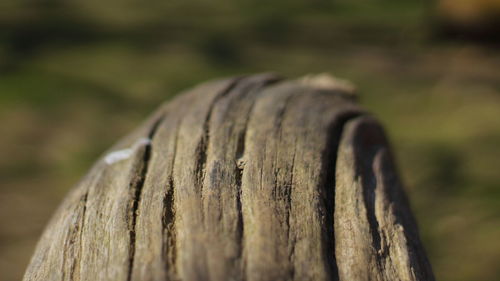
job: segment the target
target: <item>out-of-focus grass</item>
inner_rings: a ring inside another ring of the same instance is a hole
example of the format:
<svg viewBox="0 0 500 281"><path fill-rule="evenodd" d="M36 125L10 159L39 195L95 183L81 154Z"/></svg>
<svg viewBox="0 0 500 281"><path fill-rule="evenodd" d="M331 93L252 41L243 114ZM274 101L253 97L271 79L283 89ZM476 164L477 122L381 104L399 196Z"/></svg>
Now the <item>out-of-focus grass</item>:
<svg viewBox="0 0 500 281"><path fill-rule="evenodd" d="M198 1L150 1L147 5L131 1L49 1L29 2L5 0L0 6L0 195L0 280L15 280L20 278L44 225L65 193L86 171L99 154L136 125L159 104L181 90L205 80L234 74L273 71L292 77L317 72L328 72L353 81L359 88L361 102L385 124L393 144L434 270L439 280L495 280L500 274L497 264L500 260L499 224L500 194L498 166L500 157L500 53L494 49L462 43L438 43L429 39L430 15L422 2L410 0L398 1L235 1L231 3Z"/></svg>

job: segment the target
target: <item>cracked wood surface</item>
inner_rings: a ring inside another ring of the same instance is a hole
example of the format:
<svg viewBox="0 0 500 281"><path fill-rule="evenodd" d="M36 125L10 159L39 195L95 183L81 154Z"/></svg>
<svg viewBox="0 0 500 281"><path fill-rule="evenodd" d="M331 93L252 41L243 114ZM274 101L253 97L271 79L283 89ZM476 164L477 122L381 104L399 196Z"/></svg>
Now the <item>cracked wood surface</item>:
<svg viewBox="0 0 500 281"><path fill-rule="evenodd" d="M358 106L348 90L333 83L285 80L270 74L263 74L209 82L184 93L162 106L140 127L112 148L70 192L49 223L40 240L25 275L24 280L341 280L435 280L424 252L382 129L377 122Z"/></svg>

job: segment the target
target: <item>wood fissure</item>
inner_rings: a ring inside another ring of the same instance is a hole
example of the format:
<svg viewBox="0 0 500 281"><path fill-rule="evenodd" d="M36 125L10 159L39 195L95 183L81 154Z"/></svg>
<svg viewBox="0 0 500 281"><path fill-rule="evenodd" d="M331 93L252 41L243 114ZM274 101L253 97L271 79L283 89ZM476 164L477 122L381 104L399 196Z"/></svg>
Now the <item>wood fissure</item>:
<svg viewBox="0 0 500 281"><path fill-rule="evenodd" d="M279 147L276 151L273 166L275 167L274 174L274 187L275 197L278 201L282 195L286 201L286 205L285 216L284 221L286 225L286 236L288 237L289 243L288 258L289 264L294 265L294 259L295 245L296 241L291 236L290 214L292 206L292 195L293 175L295 155L295 150L294 153L292 163L290 170L292 171L290 177L289 182L285 182L282 187L284 189L281 195L279 190L280 186L278 184L278 176L279 170L276 169L279 150ZM295 98L301 95L301 92L297 92L287 97L284 102L283 107L278 113L275 126L279 132L278 143L280 143L282 139L283 131L282 125L287 113L287 109L294 99ZM290 280L295 280L295 268L291 267L289 272L290 276Z"/></svg>
<svg viewBox="0 0 500 281"><path fill-rule="evenodd" d="M213 110L218 101L231 92L238 84L243 78L236 78L230 84L213 99L209 106L208 112L203 123L203 134L197 146L196 151L197 156L195 165L197 174L196 177L196 189L199 193L201 197L203 193L203 184L206 173L207 149L208 149L210 134L210 128L209 124L212 116ZM202 221L205 221L205 216L203 207L201 210ZM203 198L201 200L203 203Z"/></svg>
<svg viewBox="0 0 500 281"><path fill-rule="evenodd" d="M362 180L364 188L363 191L363 198L365 206L367 210L367 217L373 241L373 247L377 253L381 252L381 237L379 231L379 223L376 217L375 212L375 190L377 187L376 177L372 168L372 166L376 153L377 155L378 148L373 148L367 153L363 153L364 161L359 161L361 164L359 168L357 176Z"/></svg>
<svg viewBox="0 0 500 281"><path fill-rule="evenodd" d="M86 192L82 198L82 202L83 208L82 212L81 225L79 229L79 240L82 241L83 235L83 230L85 226L86 211L87 209L88 192ZM75 257L75 260L71 268L70 276L70 280L75 280L74 277L75 271L78 263L79 264L80 263L82 250L82 243L79 243L79 251L77 257Z"/></svg>
<svg viewBox="0 0 500 281"><path fill-rule="evenodd" d="M163 201L162 228L162 252L165 263L167 273L177 279L177 270L176 266L177 252L177 247L175 223L176 221L175 198L175 191L174 168L176 161L180 122L178 122L175 131L173 153L169 175L168 184Z"/></svg>
<svg viewBox="0 0 500 281"><path fill-rule="evenodd" d="M240 270L244 273L240 276L242 281L247 281L245 259L245 222L242 207L242 198L243 194L242 185L242 176L244 171L245 161L244 156L248 125L252 113L259 94L266 88L280 81L282 78L276 77L265 80L256 85L252 84L243 90L247 92L244 95L245 99L248 95L255 94L258 96L250 98L250 105L248 111L244 113L246 117L244 123L243 128L238 136L235 154L235 176L237 193L236 191L236 209L238 214L237 229L237 242L239 246L236 264L239 264Z"/></svg>
<svg viewBox="0 0 500 281"><path fill-rule="evenodd" d="M291 213L292 201L292 196L291 191L294 184L294 172L293 172L295 165L297 148L294 145L294 150L292 158L291 169L290 181L287 194L288 194L287 203L289 207L286 217L288 231L287 236L289 241L291 241L290 246L291 244L291 248L289 252L289 258L288 258L290 263L293 264L294 257L295 253L295 242L292 238L290 234L291 234L290 228L291 224L290 220L291 218L290 211ZM294 268L292 268L291 273L291 280L295 280L295 272Z"/></svg>
<svg viewBox="0 0 500 281"><path fill-rule="evenodd" d="M127 276L127 281L131 281L134 266L136 241L136 226L142 190L147 174L152 151L152 141L156 132L164 117L160 116L153 124L148 134L148 141L143 149L142 156L140 159L140 164L135 167L130 184L132 195L130 213L128 218L129 222L129 264Z"/></svg>
<svg viewBox="0 0 500 281"><path fill-rule="evenodd" d="M358 163L355 176L361 180L363 187L363 199L366 210L366 215L372 239L372 245L375 251L376 255L375 261L381 272L385 272L384 267L385 259L390 258L389 251L389 247L386 242L388 239L384 235L379 221L376 214L376 206L377 194L376 190L383 188L380 178L380 174L376 174L375 167L376 159L385 148L379 144L386 141L384 138L383 140L375 141L375 144L369 144L362 147L356 146L355 149L356 150L355 154L359 157L363 156L363 159L354 159ZM383 276L384 280L388 278L388 276ZM386 192L383 196L389 196Z"/></svg>
<svg viewBox="0 0 500 281"><path fill-rule="evenodd" d="M62 257L61 272L61 280L74 280L75 271L80 259L82 248L82 244L77 242L81 241L84 226L88 193L87 192L81 196L74 214L70 217L69 228L68 228L63 247ZM68 268L69 272L65 269ZM76 246L78 250L74 248ZM69 265L67 264L69 260Z"/></svg>
<svg viewBox="0 0 500 281"><path fill-rule="evenodd" d="M173 275L176 275L176 241L175 218L175 210L174 206L175 198L174 188L175 188L174 182L172 176L169 180L169 184L170 186L166 193L163 201L164 207L164 213L162 222L164 231L163 235L164 237L164 242L163 246L164 260L166 264L166 270Z"/></svg>
<svg viewBox="0 0 500 281"><path fill-rule="evenodd" d="M335 247L334 222L335 212L334 204L335 202L336 172L337 158L341 137L346 123L353 119L363 114L356 111L344 113L342 116L336 118L331 124L328 130L327 141L326 140L327 145L323 154L322 165L322 171L324 171L323 181L324 203L326 213L325 214L325 224L326 230L323 235L324 242L326 246L324 250L324 255L327 260L328 269L331 276L331 280L340 280L338 273L338 267L336 262Z"/></svg>

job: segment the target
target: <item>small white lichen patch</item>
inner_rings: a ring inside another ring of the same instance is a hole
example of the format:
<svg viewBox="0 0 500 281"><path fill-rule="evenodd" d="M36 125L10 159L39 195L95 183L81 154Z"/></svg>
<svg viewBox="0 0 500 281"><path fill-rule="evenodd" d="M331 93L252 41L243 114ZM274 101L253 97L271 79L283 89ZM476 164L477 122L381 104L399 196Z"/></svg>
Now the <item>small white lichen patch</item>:
<svg viewBox="0 0 500 281"><path fill-rule="evenodd" d="M114 151L106 155L104 159L105 163L109 165L125 160L131 157L138 148L149 145L151 143L151 139L147 138L141 138L135 142L130 148L127 148L122 150Z"/></svg>

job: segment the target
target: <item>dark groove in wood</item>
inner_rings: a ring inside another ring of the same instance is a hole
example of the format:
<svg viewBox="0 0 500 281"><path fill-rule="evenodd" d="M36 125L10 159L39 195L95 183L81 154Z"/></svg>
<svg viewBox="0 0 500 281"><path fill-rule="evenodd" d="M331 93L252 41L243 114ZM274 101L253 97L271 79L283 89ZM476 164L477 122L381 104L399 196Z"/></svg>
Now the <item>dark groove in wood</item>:
<svg viewBox="0 0 500 281"><path fill-rule="evenodd" d="M250 85L250 88L244 89L248 91L244 98L253 93L257 92L255 97L251 97L251 103L247 112L245 113L246 117L243 129L238 136L237 142L237 146L235 154L235 176L237 192L236 195L236 206L238 215L237 230L237 239L239 246L238 258L237 259L240 264L242 275L241 277L243 281L247 279L245 267L244 251L245 253L244 244L245 235L244 218L242 208L242 201L241 199L243 195L242 186L242 177L244 170L244 161L243 157L245 152L245 147L248 125L251 116L256 102L262 92L267 87L278 82L282 79L278 77L274 77L261 83L258 85Z"/></svg>
<svg viewBox="0 0 500 281"><path fill-rule="evenodd" d="M326 245L324 255L327 262L330 279L335 281L339 280L338 268L336 263L335 246L334 223L334 211L336 179L335 172L336 174L337 157L341 139L344 128L347 122L362 115L359 111L353 111L344 113L332 122L328 131L326 148L323 154L322 165L322 170L324 174L323 179L324 183L320 184L323 188L319 190L325 194L323 194L325 211L327 213L324 214L326 231L323 231L323 240Z"/></svg>
<svg viewBox="0 0 500 281"><path fill-rule="evenodd" d="M166 263L166 267L167 275L169 276L177 277L176 261L177 255L177 244L175 224L176 223L175 196L174 165L176 161L179 131L181 122L178 122L176 128L174 139L174 145L171 166L169 173L168 187L163 200L162 231L162 241L163 239L162 248L163 258Z"/></svg>
<svg viewBox="0 0 500 281"><path fill-rule="evenodd" d="M132 174L132 179L130 183L130 186L133 192L132 199L132 205L130 210L129 233L130 238L129 257L129 264L127 276L127 280L130 281L132 277L133 268L135 256L135 251L136 233L135 229L137 220L139 205L141 198L142 189L146 178L149 166L149 162L151 157L152 151L152 140L160 124L163 120L164 116L161 116L152 126L148 134L149 143L145 145L143 154L140 163Z"/></svg>
<svg viewBox="0 0 500 281"><path fill-rule="evenodd" d="M78 215L79 219L74 225L70 225L65 239L62 256L62 260L61 271L62 273L61 280L66 280L66 275L67 271L65 269L69 258L73 258L69 260L71 261L69 273L69 280L74 280L74 272L78 261L81 254L81 240L84 224L86 208L86 204L88 192L83 195L79 201L80 204L82 204L81 216L79 215L80 211L79 205L75 211ZM68 247L75 245L76 236L79 236L80 242L78 245L79 251L77 257L68 257Z"/></svg>
<svg viewBox="0 0 500 281"><path fill-rule="evenodd" d="M70 276L70 280L74 280L74 274L76 266L76 262L77 260L79 264L81 260L81 256L83 249L82 247L83 231L85 224L85 220L87 208L88 192L88 190L84 195L82 199L83 199L83 209L82 214L81 225L79 231L79 239L80 241L79 246L79 250L78 255L75 259L75 263L73 264L72 269Z"/></svg>
<svg viewBox="0 0 500 281"><path fill-rule="evenodd" d="M355 159L359 164L359 168L356 176L360 177L363 183L363 198L367 213L367 217L373 242L373 246L376 252L380 253L382 248L381 241L381 235L379 232L379 223L375 214L375 190L377 187L376 176L373 169L373 165L375 157L380 148L377 146L365 146L365 151L356 153L356 155L362 155L364 159ZM380 266L380 257L376 259Z"/></svg>
<svg viewBox="0 0 500 281"><path fill-rule="evenodd" d="M291 169L290 167L291 172L291 176L289 186L290 186L288 192L288 201L289 211L288 209L286 220L287 220L288 230L287 237L288 235L288 240L291 241L290 232L290 215L292 203L291 202L291 191L294 184L294 173L293 173L295 165L296 155L296 147L294 147L294 150L292 160ZM293 263L295 252L295 248L296 242L295 240L291 243L291 247L289 255L289 260L292 265ZM294 267L292 267L291 278L291 280L295 280L295 272Z"/></svg>
<svg viewBox="0 0 500 281"><path fill-rule="evenodd" d="M213 110L218 101L222 98L230 93L243 78L239 77L241 78L236 78L222 91L212 101L209 106L208 112L203 123L203 134L200 141L197 146L196 151L197 156L195 160L196 174L196 189L199 193L203 202L203 182L206 175L206 169L207 151L209 142L210 132L210 128L209 124L212 117ZM206 220L205 219L204 209L201 208L202 221Z"/></svg>
<svg viewBox="0 0 500 281"><path fill-rule="evenodd" d="M281 195L278 185L278 170L276 170L278 154L279 149L278 147L274 160L274 165L275 169L274 174L274 197L278 200L282 199L279 197L283 196L287 203L286 210L285 219L287 232L285 236L290 237L290 215L292 202L291 198L292 194L292 183L286 184L283 186L283 190ZM278 113L277 118L275 125L279 133L278 144L281 143L282 135L282 124L285 118L286 113L289 106L294 99L301 96L302 92L298 92L290 95L285 99L283 107ZM293 255L295 251L295 246L296 240L292 241L289 238L289 246L290 246L288 258L290 266L294 264ZM295 268L292 266L289 273L290 275L290 280L294 280L295 272ZM293 180L293 164L291 168L292 173L291 174Z"/></svg>

